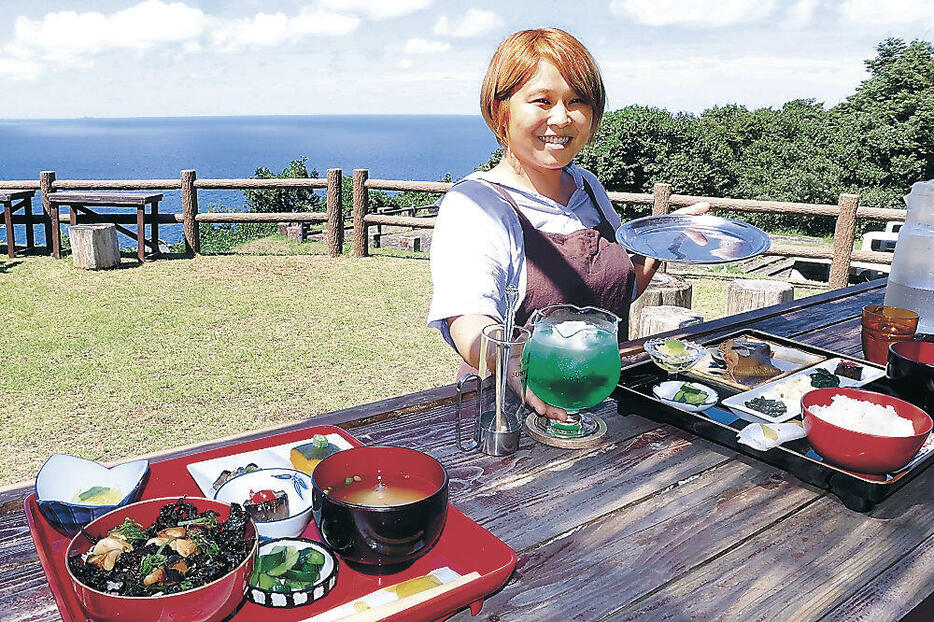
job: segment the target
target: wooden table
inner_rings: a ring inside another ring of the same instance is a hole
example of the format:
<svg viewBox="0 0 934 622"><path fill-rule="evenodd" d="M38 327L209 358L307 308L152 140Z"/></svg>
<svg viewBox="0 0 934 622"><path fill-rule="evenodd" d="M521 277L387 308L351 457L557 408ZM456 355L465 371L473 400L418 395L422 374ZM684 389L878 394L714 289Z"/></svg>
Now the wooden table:
<svg viewBox="0 0 934 622"><path fill-rule="evenodd" d="M8 255L11 259L16 257L15 246L14 225L18 220L25 224L26 238L26 250L34 250L35 246L33 226L42 220L35 221L32 212L32 200L35 194L35 190L8 189L6 190L0 189L0 203L3 207L3 215L6 234ZM22 219L14 213L21 208L25 210Z"/></svg>
<svg viewBox="0 0 934 622"><path fill-rule="evenodd" d="M834 497L774 468L668 426L661 426L638 415L617 416L617 404L609 400L601 410L609 428L604 446L577 452L542 446L524 436L518 453L504 459L459 452L454 445L453 387L447 386L316 417L275 431L331 422L346 428L364 442L410 446L437 456L450 472L452 503L519 552L519 563L506 588L488 598L478 620L781 620L899 620L907 615L916 620L934 620L917 606L934 591L934 468L929 468L867 515L848 510ZM882 302L884 282L878 281L684 329L701 339L747 326L859 356L859 312L865 304ZM23 520L22 498L29 490L17 489L0 494L0 610L17 620L57 619L57 613ZM269 430L174 452L187 454L268 434ZM466 609L453 617L459 622L472 619Z"/></svg>
<svg viewBox="0 0 934 622"><path fill-rule="evenodd" d="M61 206L66 205L70 207L70 224L75 225L78 221L78 212L82 213L81 222L107 222L114 223L117 230L137 240L137 255L140 262L146 261L145 247L150 246L153 256L159 255L158 224L158 205L164 195L157 193L65 192L53 192L48 195L52 225L53 247L53 255L57 258L61 258L59 235L59 211ZM104 215L96 213L87 206L104 207L126 207L135 208L136 212L135 223L138 231L134 232L120 225L118 215ZM146 240L145 233L146 205L150 205L150 216L151 238Z"/></svg>

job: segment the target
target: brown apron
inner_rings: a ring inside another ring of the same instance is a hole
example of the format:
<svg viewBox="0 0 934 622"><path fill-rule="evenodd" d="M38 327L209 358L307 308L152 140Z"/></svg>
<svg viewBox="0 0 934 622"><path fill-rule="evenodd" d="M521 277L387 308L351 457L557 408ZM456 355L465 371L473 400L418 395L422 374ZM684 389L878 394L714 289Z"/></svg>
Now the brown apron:
<svg viewBox="0 0 934 622"><path fill-rule="evenodd" d="M551 305L567 303L579 306L595 306L609 311L620 317L619 332L623 340L628 339L628 315L635 282L635 271L627 251L615 241L615 232L605 217L588 182L584 179L584 187L600 217L600 221L596 228L578 230L569 234L547 233L535 229L506 189L500 185L488 181L513 207L519 219L523 232L526 263L526 294L516 314L516 325L525 325L535 310Z"/></svg>
<svg viewBox="0 0 934 622"><path fill-rule="evenodd" d="M567 303L579 306L594 306L612 312L620 318L618 334L623 341L628 340L628 316L635 285L635 270L627 251L615 241L615 232L605 217L588 182L584 179L584 188L601 218L596 228L579 230L568 234L548 233L537 230L519 208L515 200L503 186L487 181L514 209L522 227L526 265L526 294L516 313L515 322L519 327L525 325L535 310L551 305ZM478 373L464 362L458 372L458 379L466 373Z"/></svg>

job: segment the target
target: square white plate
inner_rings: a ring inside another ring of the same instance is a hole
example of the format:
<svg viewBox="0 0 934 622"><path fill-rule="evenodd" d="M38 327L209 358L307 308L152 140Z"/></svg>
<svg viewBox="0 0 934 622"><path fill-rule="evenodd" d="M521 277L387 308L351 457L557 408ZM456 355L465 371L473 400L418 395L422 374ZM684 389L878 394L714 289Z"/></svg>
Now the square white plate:
<svg viewBox="0 0 934 622"><path fill-rule="evenodd" d="M768 399L778 399L776 390L780 385L803 375L809 375L821 368L833 373L840 361L848 359L833 358L768 383L754 389L737 394L723 400L723 405L729 408L739 417L752 422L761 422L780 423L801 416L800 401L790 404L786 413L779 417L772 417L745 406L746 402L758 397L764 397ZM860 387L885 375L885 370L856 361L851 361L862 366L863 371L861 380L856 380L840 376L840 387Z"/></svg>
<svg viewBox="0 0 934 622"><path fill-rule="evenodd" d="M186 467L205 497L213 499L215 492L213 484L224 469L233 471L250 463L254 463L261 468L272 468L277 467L294 469L290 459L290 452L293 447L311 442L310 438L305 440L287 443L273 447L256 450L189 464ZM327 441L342 450L352 448L351 444L340 435L332 433L326 435Z"/></svg>

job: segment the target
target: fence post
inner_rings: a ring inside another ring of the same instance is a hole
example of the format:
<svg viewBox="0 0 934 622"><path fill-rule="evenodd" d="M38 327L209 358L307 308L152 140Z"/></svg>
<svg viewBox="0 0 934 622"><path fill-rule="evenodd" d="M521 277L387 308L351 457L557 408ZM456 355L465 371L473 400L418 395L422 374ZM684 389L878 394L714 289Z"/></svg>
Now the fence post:
<svg viewBox="0 0 934 622"><path fill-rule="evenodd" d="M183 208L183 225L186 251L187 255L200 255L200 228L196 218L198 211L198 201L197 190L194 185L196 174L196 170L181 170L181 188Z"/></svg>
<svg viewBox="0 0 934 622"><path fill-rule="evenodd" d="M336 168L327 170L327 203L328 231L327 235L329 255L335 257L342 255L343 251L344 224L342 206L342 170Z"/></svg>
<svg viewBox="0 0 934 622"><path fill-rule="evenodd" d="M365 185L368 178L368 169L354 169L353 174L353 219L354 241L353 257L365 257L369 256L368 247L368 228L364 220L368 210L368 191Z"/></svg>
<svg viewBox="0 0 934 622"><path fill-rule="evenodd" d="M671 184L663 183L655 183L653 189L654 201L652 215L659 215L668 214L670 209L670 197L672 193L672 188Z"/></svg>
<svg viewBox="0 0 934 622"><path fill-rule="evenodd" d="M58 209L55 207L55 215L49 198L56 175L54 171L42 171L40 174L40 188L42 195L43 210L45 215L45 223L46 246L47 250L55 259L61 259L61 251L60 228L58 222Z"/></svg>
<svg viewBox="0 0 934 622"><path fill-rule="evenodd" d="M655 183L653 189L653 194L654 198L652 215L661 215L668 214L670 209L670 197L672 192L672 188L671 184L663 183ZM667 273L667 262L658 262L658 267L657 272L662 273Z"/></svg>
<svg viewBox="0 0 934 622"><path fill-rule="evenodd" d="M838 201L839 211L835 228L833 254L829 278L829 289L834 289L846 287L848 283L850 262L855 239L856 215L859 203L859 195L851 194L841 194Z"/></svg>

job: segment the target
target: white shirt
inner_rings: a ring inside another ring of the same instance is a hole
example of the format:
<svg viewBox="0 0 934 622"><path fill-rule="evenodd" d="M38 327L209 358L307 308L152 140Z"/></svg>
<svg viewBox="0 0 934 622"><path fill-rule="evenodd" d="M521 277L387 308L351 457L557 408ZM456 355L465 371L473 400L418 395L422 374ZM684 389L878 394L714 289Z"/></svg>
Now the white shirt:
<svg viewBox="0 0 934 622"><path fill-rule="evenodd" d="M486 315L502 321L505 313L505 288L513 283L519 291L517 306L523 301L526 291L526 270L523 233L519 219L511 205L492 187L483 181L486 173L478 172L470 175L449 190L442 199L433 234L430 254L433 294L428 317L428 326L437 328L448 343L454 347L447 323L449 317L464 315ZM566 206L533 191L504 184L522 212L536 229L546 233L568 233L597 226L602 218L583 186L583 178L588 180L603 216L615 230L621 225L620 216L615 212L604 188L592 173L573 165L564 168L572 177L577 187Z"/></svg>

